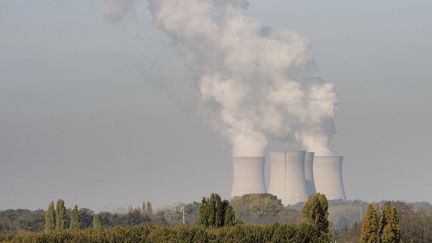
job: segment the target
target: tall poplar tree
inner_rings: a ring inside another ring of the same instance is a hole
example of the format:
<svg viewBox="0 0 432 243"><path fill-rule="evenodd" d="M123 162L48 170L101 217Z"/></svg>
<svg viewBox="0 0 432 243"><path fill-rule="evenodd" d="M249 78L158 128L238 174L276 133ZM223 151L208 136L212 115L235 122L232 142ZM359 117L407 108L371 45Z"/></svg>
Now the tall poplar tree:
<svg viewBox="0 0 432 243"><path fill-rule="evenodd" d="M360 241L362 243L374 243L378 242L380 233L381 214L380 214L378 206L374 204L369 204L363 219L361 230Z"/></svg>
<svg viewBox="0 0 432 243"><path fill-rule="evenodd" d="M53 201L49 203L47 211L45 214L45 232L49 232L55 230L56 226L56 216L54 207L54 203Z"/></svg>
<svg viewBox="0 0 432 243"><path fill-rule="evenodd" d="M234 225L239 221L236 221L235 216L234 210L227 200L222 201L219 195L213 192L209 198L204 197L199 208L199 212L197 220L198 224L208 227L220 227L228 225Z"/></svg>
<svg viewBox="0 0 432 243"><path fill-rule="evenodd" d="M64 205L64 201L62 199L58 199L56 205L56 226L56 230L61 230L65 229L66 215L66 209Z"/></svg>
<svg viewBox="0 0 432 243"><path fill-rule="evenodd" d="M71 219L70 223L69 228L73 230L77 230L81 228L81 224L79 216L78 206L76 205L75 204L73 211L72 209Z"/></svg>
<svg viewBox="0 0 432 243"><path fill-rule="evenodd" d="M401 238L399 221L399 217L397 211L395 207L392 207L390 203L386 203L383 207L383 212L382 219L383 225L381 225L382 232L381 235L381 242L384 243L397 243L401 242Z"/></svg>
<svg viewBox="0 0 432 243"><path fill-rule="evenodd" d="M317 194L310 196L307 201L302 211L302 222L314 225L319 231L321 236L326 237L329 239L331 238L329 227L330 224L328 218L329 214L328 209L328 203L327 199L325 195L318 192Z"/></svg>
<svg viewBox="0 0 432 243"><path fill-rule="evenodd" d="M94 230L101 230L103 229L100 216L99 214L95 214L93 217L92 225Z"/></svg>
<svg viewBox="0 0 432 243"><path fill-rule="evenodd" d="M144 215L146 215L147 214L146 203L147 202L143 201L141 209L141 213Z"/></svg>
<svg viewBox="0 0 432 243"><path fill-rule="evenodd" d="M147 201L146 207L146 211L147 215L151 216L153 212L152 206L150 201Z"/></svg>

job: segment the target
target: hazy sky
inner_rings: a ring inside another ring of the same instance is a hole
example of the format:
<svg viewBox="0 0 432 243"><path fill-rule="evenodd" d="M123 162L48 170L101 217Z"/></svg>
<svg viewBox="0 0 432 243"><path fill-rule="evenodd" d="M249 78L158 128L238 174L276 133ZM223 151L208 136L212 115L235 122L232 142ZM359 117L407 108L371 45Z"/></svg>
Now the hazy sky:
<svg viewBox="0 0 432 243"><path fill-rule="evenodd" d="M76 0L0 0L0 208L45 208L50 200L62 197L68 206L75 204L97 210L105 210L130 204L137 206L144 200L151 200L156 207L179 201L190 202L216 191L228 198L231 189L232 173L231 151L227 142L206 125L193 108L188 92L192 87L184 87L182 80L189 78L167 37L153 27L146 1L137 1L125 19L117 21L104 17L100 1ZM322 79L335 83L340 104L337 120L336 152L345 156L344 177L347 198L372 201L394 199L413 201L432 201L432 162L430 154L432 132L431 61L432 54L431 1L372 0L362 1L329 0L320 1L252 0L248 12L266 25L298 32L310 39ZM294 146L286 145L287 149L299 149Z"/></svg>

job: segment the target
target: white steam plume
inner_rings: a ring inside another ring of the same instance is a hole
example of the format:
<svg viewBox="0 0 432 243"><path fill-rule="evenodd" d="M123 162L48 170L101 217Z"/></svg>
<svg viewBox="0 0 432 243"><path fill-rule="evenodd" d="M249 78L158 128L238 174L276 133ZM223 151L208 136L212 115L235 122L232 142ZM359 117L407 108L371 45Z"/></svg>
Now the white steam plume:
<svg viewBox="0 0 432 243"><path fill-rule="evenodd" d="M234 156L261 156L269 140L273 139L297 141L306 149L322 155L330 154L335 131L334 124L337 102L333 84L311 77L315 69L314 61L310 52L310 43L298 34L281 30L274 30L263 26L255 19L245 14L249 2L243 0L150 0L150 7L155 25L174 40L193 72L197 74L197 86L201 96L204 109L214 127L231 142Z"/></svg>
<svg viewBox="0 0 432 243"><path fill-rule="evenodd" d="M133 11L133 6L135 2L135 0L102 0L103 5L102 6L103 13L105 17L109 20L114 22L122 20L127 14Z"/></svg>

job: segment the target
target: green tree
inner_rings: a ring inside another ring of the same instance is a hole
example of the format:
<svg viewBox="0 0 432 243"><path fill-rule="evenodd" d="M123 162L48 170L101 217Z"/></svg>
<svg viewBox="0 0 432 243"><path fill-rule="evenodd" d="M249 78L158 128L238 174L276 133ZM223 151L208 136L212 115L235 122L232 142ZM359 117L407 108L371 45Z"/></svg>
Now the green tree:
<svg viewBox="0 0 432 243"><path fill-rule="evenodd" d="M66 209L64 205L64 201L62 199L58 199L56 205L56 230L61 230L65 229L66 213Z"/></svg>
<svg viewBox="0 0 432 243"><path fill-rule="evenodd" d="M234 208L230 205L227 205L225 209L224 221L224 225L227 226L233 226L237 224L238 222L236 221Z"/></svg>
<svg viewBox="0 0 432 243"><path fill-rule="evenodd" d="M236 216L236 218L241 220L247 224L263 224L265 225L278 222L288 224L300 223L300 219L301 217L299 212L291 208L287 208L283 206L282 202L275 196L271 194L262 193L264 194L248 194L241 196L237 196L230 199L230 204L234 209Z"/></svg>
<svg viewBox="0 0 432 243"><path fill-rule="evenodd" d="M198 216L197 223L206 227L221 227L227 225L233 225L237 223L234 210L229 204L227 200L222 201L219 195L213 192L209 198L203 198L200 207Z"/></svg>
<svg viewBox="0 0 432 243"><path fill-rule="evenodd" d="M49 203L47 211L45 214L45 232L49 232L55 230L56 226L56 221L55 217L56 217L54 206L54 202L53 201Z"/></svg>
<svg viewBox="0 0 432 243"><path fill-rule="evenodd" d="M100 216L99 214L95 214L93 217L93 219L92 223L93 229L97 230L101 230L103 229Z"/></svg>
<svg viewBox="0 0 432 243"><path fill-rule="evenodd" d="M397 211L395 207L392 207L390 203L385 203L383 207L382 220L383 224L381 226L382 231L381 236L381 242L384 243L397 243L401 242L401 238L399 221L399 217Z"/></svg>
<svg viewBox="0 0 432 243"><path fill-rule="evenodd" d="M147 201L146 206L146 211L147 215L151 216L153 213L153 211L152 206L150 201Z"/></svg>
<svg viewBox="0 0 432 243"><path fill-rule="evenodd" d="M329 214L328 209L328 203L327 199L325 195L320 193L318 193L309 197L302 211L302 221L305 223L314 225L318 230L320 232L320 236L327 237L329 240L331 237L329 229L329 222L328 218Z"/></svg>
<svg viewBox="0 0 432 243"><path fill-rule="evenodd" d="M378 206L374 204L369 204L363 219L360 238L360 242L363 243L373 243L378 242L379 237L380 233L380 221L381 217Z"/></svg>
<svg viewBox="0 0 432 243"><path fill-rule="evenodd" d="M77 230L81 228L81 222L80 222L78 206L76 205L75 205L73 210L72 211L70 224L69 228L73 230Z"/></svg>

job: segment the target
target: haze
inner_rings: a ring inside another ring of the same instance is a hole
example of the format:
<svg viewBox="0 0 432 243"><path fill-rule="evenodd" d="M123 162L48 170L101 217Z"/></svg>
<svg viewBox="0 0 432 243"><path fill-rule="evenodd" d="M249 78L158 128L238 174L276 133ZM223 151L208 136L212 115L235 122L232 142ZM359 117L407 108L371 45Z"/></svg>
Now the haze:
<svg viewBox="0 0 432 243"><path fill-rule="evenodd" d="M190 202L214 191L228 198L231 188L232 165L230 145L209 127L194 110L193 97L188 97L190 87L179 85L173 81L191 79L168 39L152 25L146 1L138 1L122 20L104 17L101 1L3 0L0 4L0 194L0 208L45 208L49 201L63 197L68 207L74 204L96 210L106 210L131 204L138 206L144 200L151 200L156 207L179 201ZM321 2L264 0L250 0L249 13L266 25L298 32L312 42L313 53L323 79L335 83L340 108L336 120L336 152L345 156L344 181L347 198L374 201L385 200L432 201L430 171L432 167L429 152L432 120L430 71L432 51L431 1L352 1L332 0ZM292 144L279 144L278 147L299 148Z"/></svg>

